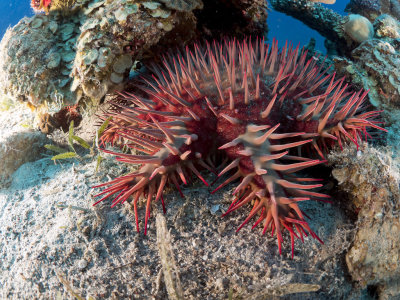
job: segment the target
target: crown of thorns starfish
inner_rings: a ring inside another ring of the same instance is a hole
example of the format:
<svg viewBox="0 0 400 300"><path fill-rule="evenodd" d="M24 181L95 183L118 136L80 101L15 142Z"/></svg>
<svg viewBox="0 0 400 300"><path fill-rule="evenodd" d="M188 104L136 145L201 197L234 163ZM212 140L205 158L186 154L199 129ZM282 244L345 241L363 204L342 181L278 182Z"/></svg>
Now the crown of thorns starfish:
<svg viewBox="0 0 400 300"><path fill-rule="evenodd" d="M143 194L146 198L145 235L150 214L151 203L161 200L165 212L163 193L166 185L171 183L181 194L180 183L186 184L193 173L208 186L200 171L207 170L225 179L212 193L234 181L241 181L233 191L234 198L225 215L243 206L252 205L250 213L238 230L258 214L258 218L253 227L262 224L264 234L269 230L272 235L276 234L279 250L281 254L282 233L285 229L290 235L293 258L294 238L302 239L309 234L321 242L320 238L313 232L305 219L305 213L298 207L298 202L314 199L325 201L329 196L314 190L322 186L316 178L303 178L295 172L323 163L326 152L335 145L351 142L357 144L378 132L367 133L368 128L386 131L377 124L380 111L367 111L366 91L352 91L345 82L345 78L338 78L313 57L307 60L307 51L286 44L280 51L275 40L270 47L261 39L240 41L227 39L220 42L206 43L204 47L195 44L193 48L186 47L185 51L165 55L162 65L151 65L153 75L135 82L143 95L127 92L121 93L120 100L112 102L113 108L101 118L113 118L101 138L102 145L119 142L144 154L128 154L102 149L103 152L114 155L122 163L142 165L139 170L98 185L94 188L107 187L94 197L101 197L94 205L112 197L112 207L127 200L132 196L137 228L139 232L138 201ZM216 158L223 156L223 163ZM320 156L321 160L312 157Z"/></svg>

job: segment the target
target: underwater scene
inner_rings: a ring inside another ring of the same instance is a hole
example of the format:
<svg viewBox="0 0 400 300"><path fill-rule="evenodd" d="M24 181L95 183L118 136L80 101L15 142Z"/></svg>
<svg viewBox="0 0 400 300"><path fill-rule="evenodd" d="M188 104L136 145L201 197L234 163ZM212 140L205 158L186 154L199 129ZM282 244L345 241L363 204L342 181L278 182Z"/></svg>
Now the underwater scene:
<svg viewBox="0 0 400 300"><path fill-rule="evenodd" d="M0 254L0 299L388 299L400 298L400 0L17 0L0 2Z"/></svg>

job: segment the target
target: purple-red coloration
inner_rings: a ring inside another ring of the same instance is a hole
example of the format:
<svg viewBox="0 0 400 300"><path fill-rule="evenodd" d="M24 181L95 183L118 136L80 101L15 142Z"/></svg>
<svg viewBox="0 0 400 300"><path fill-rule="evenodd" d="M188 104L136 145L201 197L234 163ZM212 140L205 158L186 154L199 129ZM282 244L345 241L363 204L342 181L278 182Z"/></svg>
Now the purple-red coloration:
<svg viewBox="0 0 400 300"><path fill-rule="evenodd" d="M286 45L279 51L277 41L267 46L262 39L255 42L230 40L224 40L221 44L214 42L202 48L198 45L174 56L168 55L161 66L152 66L153 77L144 79L140 88L148 97L127 93L122 94L122 101L113 103L115 108L103 117L112 117L109 127L102 136L102 144L120 141L145 155L124 154L106 150L102 151L115 155L117 160L125 163L143 165L138 171L96 186L106 188L95 197L101 197L96 204L113 196L112 206L124 202L132 196L137 227L139 231L137 208L138 201L141 195L146 196L145 233L150 212L151 202L162 198L164 188L168 183L174 185L181 194L179 185L187 182L192 173L207 185L199 170L218 172L218 177L225 179L213 192L232 182L241 180L233 193L235 197L225 214L252 203L252 210L238 230L258 214L258 218L253 227L262 224L264 233L268 230L277 236L279 250L281 254L282 231L286 229L290 233L293 257L294 237L303 240L303 236L309 234L314 238L321 241L308 225L297 202L308 200L312 198L325 199L330 197L312 190L322 186L317 179L299 177L296 172L320 164L325 160L307 158L304 154L318 155L323 159L326 152L336 143L340 145L351 141L357 145L363 136L368 137L366 129L370 127L382 130L374 119L380 113L376 111L366 111L366 91L352 92L342 78L338 79L317 63L317 58L306 60L306 51ZM227 163L217 167L216 154L224 155Z"/></svg>

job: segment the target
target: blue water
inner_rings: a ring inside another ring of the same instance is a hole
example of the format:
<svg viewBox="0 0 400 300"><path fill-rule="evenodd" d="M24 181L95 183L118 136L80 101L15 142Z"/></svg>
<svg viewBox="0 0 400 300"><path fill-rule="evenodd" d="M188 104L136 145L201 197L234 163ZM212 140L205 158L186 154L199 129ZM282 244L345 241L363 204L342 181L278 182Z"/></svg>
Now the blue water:
<svg viewBox="0 0 400 300"><path fill-rule="evenodd" d="M0 36L2 37L6 31L9 26L13 26L19 22L19 20L25 16L32 16L33 12L30 6L30 0L0 0Z"/></svg>
<svg viewBox="0 0 400 300"><path fill-rule="evenodd" d="M325 50L323 43L324 39L315 31L307 27L295 19L274 11L269 11L268 24L270 29L269 34L269 38L271 41L273 37L277 38L282 43L286 40L291 41L296 45L300 42L301 46L308 43L311 37L315 38L317 42L316 48L321 51ZM30 6L30 0L0 0L0 36L2 37L9 26L14 26L23 16L32 16L33 12ZM349 0L338 0L336 4L332 5L326 5L330 8L341 14L344 14L344 9Z"/></svg>
<svg viewBox="0 0 400 300"><path fill-rule="evenodd" d="M319 51L325 52L325 48L323 45L325 39L316 31L309 28L299 21L282 13L277 12L273 10L269 12L268 19L269 32L268 35L270 41L273 38L277 38L280 44L283 45L285 40L292 41L294 45L297 45L300 41L300 45L305 45L309 42L311 37L316 38L316 50L321 50ZM346 15L348 13L344 13L344 9L349 2L349 0L338 0L335 4L331 5L323 5L329 8L342 15Z"/></svg>

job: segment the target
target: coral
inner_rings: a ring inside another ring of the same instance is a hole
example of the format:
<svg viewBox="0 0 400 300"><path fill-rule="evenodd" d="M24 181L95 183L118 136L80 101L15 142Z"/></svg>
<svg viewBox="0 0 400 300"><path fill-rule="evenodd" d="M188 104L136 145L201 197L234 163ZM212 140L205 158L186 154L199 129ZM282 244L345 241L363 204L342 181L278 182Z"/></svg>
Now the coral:
<svg viewBox="0 0 400 300"><path fill-rule="evenodd" d="M370 21L366 18L360 15L352 14L347 17L345 22L343 26L344 26L344 32L354 41L358 43L360 43L366 40L371 39L374 35L374 29Z"/></svg>
<svg viewBox="0 0 400 300"><path fill-rule="evenodd" d="M122 88L124 83L128 78L134 61L141 59L145 51L156 44L165 36L180 24L184 24L188 31L195 29L195 25L192 13L176 13L166 8L161 8L159 3L152 5L148 1L142 4L123 2L122 6L119 0L108 4L102 3L92 3L85 12L87 19L83 24L77 40L77 54L72 73L74 79L72 90L79 91L90 98L96 103L108 92ZM189 31L184 37L190 40L193 36Z"/></svg>
<svg viewBox="0 0 400 300"><path fill-rule="evenodd" d="M344 151L332 153L329 157L329 161L334 167L332 174L338 181L339 187L346 192L357 214L357 228L353 244L346 255L346 261L349 272L353 279L358 282L364 287L369 286L377 287L380 299L390 299L400 296L400 287L396 283L400 274L400 224L399 220L400 206L399 200L400 196L399 185L400 176L398 159L393 159L389 148L375 148L362 145L358 150L353 147L347 147Z"/></svg>
<svg viewBox="0 0 400 300"><path fill-rule="evenodd" d="M357 47L362 42L374 36L374 29L369 19L358 14L354 14L347 16L342 16L330 9L319 4L304 0L272 0L271 3L274 9L291 16L299 20L309 27L317 31L329 41L329 45L330 51L334 50L340 56L350 57L351 51Z"/></svg>
<svg viewBox="0 0 400 300"><path fill-rule="evenodd" d="M267 1L263 0L242 0L224 1L204 0L204 8L201 10L195 10L194 13L198 21L199 39L210 38L221 38L227 36L234 36L242 38L249 35L258 36L267 36L268 29L267 26L267 9L268 11Z"/></svg>
<svg viewBox="0 0 400 300"><path fill-rule="evenodd" d="M398 117L395 111L399 109L400 81L400 74L398 68L400 46L398 38L400 35L400 23L389 15L385 14L375 18L373 25L375 33L374 38L370 38L359 44L349 53L347 57L332 57L332 61L335 69L340 75L344 75L349 78L352 84L358 87L370 90L369 95L370 102L376 107L383 109L391 113L385 114L387 123L397 122Z"/></svg>
<svg viewBox="0 0 400 300"><path fill-rule="evenodd" d="M345 11L348 12L362 15L367 18L372 22L381 14L388 14L396 19L400 19L400 5L398 1L388 0L350 0L349 4L347 4Z"/></svg>
<svg viewBox="0 0 400 300"><path fill-rule="evenodd" d="M97 101L107 92L118 86L127 78L133 64L132 58L137 59L141 58L144 51L157 43L161 37L172 31L173 27L185 21L185 26L190 30L194 29L193 21L188 17L188 13L174 14L165 9L147 9L145 4L141 5L128 3L124 0L114 1L109 5L104 1L92 1L89 5L87 0L69 2L53 0L51 6L53 8L47 16L42 14L21 20L14 28L8 30L0 46L2 59L0 63L1 73L0 84L2 91L14 98L29 101L36 105L46 102L62 101L66 104L74 104L83 96L90 97ZM62 3L69 6L74 4L74 10L66 9L70 12L66 15L61 7ZM188 32L186 38L192 37Z"/></svg>
<svg viewBox="0 0 400 300"><path fill-rule="evenodd" d="M77 44L77 56L75 60L72 75L74 77L73 90L82 90L85 95L97 101L101 99L105 94L117 90L121 90L129 77L130 71L135 71L133 63L148 57L154 58L160 51L178 44L183 45L199 37L203 38L201 31L207 26L207 31L213 33L214 28L208 26L216 10L211 10L214 6L223 5L224 1L214 1L202 10L203 6L201 0L159 1L166 5L155 2L132 3L123 1L124 5L116 1L106 5L91 4L85 12L89 16L83 25ZM242 5L238 8L234 7L237 11L244 12L246 8L255 8L250 5ZM229 26L223 34L232 30L232 22L227 22ZM248 20L246 24L254 25L256 22ZM260 17L260 23L266 20ZM219 22L217 28L223 27ZM253 26L247 32L253 31ZM232 8L232 3L228 7ZM221 6L220 11L224 11ZM207 16L203 20L203 15Z"/></svg>
<svg viewBox="0 0 400 300"><path fill-rule="evenodd" d="M400 37L400 24L396 19L389 15L385 14L383 14L376 18L374 22L374 28L376 33L376 37L381 38L385 38L396 39Z"/></svg>
<svg viewBox="0 0 400 300"><path fill-rule="evenodd" d="M141 169L95 187L109 186L94 197L101 197L95 205L116 194L111 206L123 203L132 195L137 228L139 230L137 207L139 198L144 194L147 198L144 228L146 233L151 204L160 200L164 206L163 192L168 181L180 191L179 182L186 184L192 174L208 185L198 169L205 169L215 173L218 168L218 178L228 176L214 191L218 190L233 181L240 179L240 183L233 192L235 198L225 214L251 203L253 208L238 230L259 213L259 217L253 227L262 223L264 233L268 230L276 234L281 253L282 231L286 229L290 234L293 256L294 238L303 239L303 235L309 234L319 240L304 218L304 214L297 203L311 199L323 200L329 196L312 190L322 186L317 179L301 177L293 173L319 164L324 161L307 157L303 153L313 153L322 157L331 146L337 143L341 146L351 141L358 145L362 134L367 135L366 129L370 127L381 129L375 120L379 112L365 110L366 91L351 92L343 78L338 79L316 63L316 59L306 60L307 52L286 44L280 52L276 41L267 47L262 39L254 42L247 41L225 40L220 44L215 42L202 48L196 44L192 50L165 57L162 66L153 65L154 77L142 81L147 85L139 87L146 95L125 93L120 102L114 102L114 108L104 118L112 117L111 124L102 137L102 143L122 141L129 147L145 154L129 154L102 149L106 153L115 155L117 160L129 164L142 164ZM215 167L218 163L216 156L225 158L228 162Z"/></svg>
<svg viewBox="0 0 400 300"><path fill-rule="evenodd" d="M0 88L3 93L8 95L13 99L20 99L24 101L29 101L36 106L45 102L57 102L61 101L67 104L74 104L76 97L75 93L70 91L71 81L70 75L75 54L76 35L79 31L80 19L73 16L61 16L59 12L54 12L49 15L36 15L30 18L23 18L13 29L8 29L0 44Z"/></svg>
<svg viewBox="0 0 400 300"><path fill-rule="evenodd" d="M18 99L30 102L37 106L46 102L62 102L66 105L78 103L78 101L97 104L108 93L123 89L128 79L140 71L141 62L152 59L157 59L159 53L167 48L183 45L199 38L225 36L229 33L237 36L252 34L263 35L266 31L267 6L264 0L208 1L203 5L201 0L170 1L141 1L119 0L112 1L100 0L52 0L51 2L37 1L32 2L33 8L42 9L45 3L48 14L40 14L22 20L14 27L8 30L0 45L0 90L14 100Z"/></svg>
<svg viewBox="0 0 400 300"><path fill-rule="evenodd" d="M40 131L45 134L51 134L55 129L59 127L59 125L51 114L50 114L46 112L38 115L39 120L38 121L38 126Z"/></svg>
<svg viewBox="0 0 400 300"><path fill-rule="evenodd" d="M358 76L358 80L365 89L370 89L369 97L372 104L377 107L386 107L398 108L400 104L399 102L400 88L400 73L398 72L399 48L400 46L396 40L389 40L371 39L364 42L358 47L351 52L352 61L347 61L348 66L344 66L343 70L348 70L351 76ZM334 59L338 62L342 59Z"/></svg>
<svg viewBox="0 0 400 300"><path fill-rule="evenodd" d="M51 134L54 130L59 128L66 132L67 132L72 121L74 122L74 127L79 126L82 120L82 115L80 114L78 104L64 107L54 114L50 114L46 112L42 114L39 114L39 120L38 124L40 131L46 134Z"/></svg>

